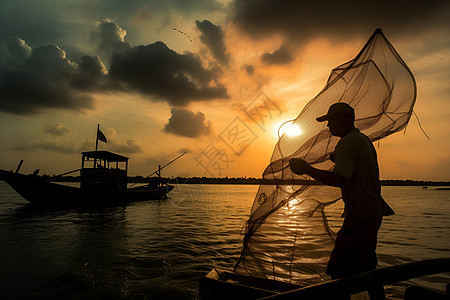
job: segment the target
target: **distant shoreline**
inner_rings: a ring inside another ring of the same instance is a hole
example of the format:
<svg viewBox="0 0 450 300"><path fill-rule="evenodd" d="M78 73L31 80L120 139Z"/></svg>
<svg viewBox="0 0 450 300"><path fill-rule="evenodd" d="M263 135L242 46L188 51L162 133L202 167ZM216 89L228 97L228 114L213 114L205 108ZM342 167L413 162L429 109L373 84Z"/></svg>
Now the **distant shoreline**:
<svg viewBox="0 0 450 300"><path fill-rule="evenodd" d="M292 180L276 180L256 178L235 178L223 177L219 178L201 177L174 177L172 178L162 178L163 183L178 184L231 184L254 185L303 185L307 184L314 185L322 185L316 181L298 180L300 179ZM428 181L406 180L381 180L381 186L422 186L424 187L429 186L450 186L450 181ZM57 177L44 175L41 177L54 182L80 182L79 176L61 176ZM141 176L128 177L128 183L148 183L156 178L145 178Z"/></svg>

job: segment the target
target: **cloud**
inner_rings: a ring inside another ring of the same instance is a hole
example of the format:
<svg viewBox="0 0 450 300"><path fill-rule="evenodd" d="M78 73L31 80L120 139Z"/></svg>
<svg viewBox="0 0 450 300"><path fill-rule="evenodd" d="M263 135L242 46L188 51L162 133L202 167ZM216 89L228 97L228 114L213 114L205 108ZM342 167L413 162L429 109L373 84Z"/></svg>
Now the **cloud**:
<svg viewBox="0 0 450 300"><path fill-rule="evenodd" d="M132 24L136 26L148 26L151 22L153 18L150 12L147 7L147 5L143 4L145 5L141 6L132 18L131 21Z"/></svg>
<svg viewBox="0 0 450 300"><path fill-rule="evenodd" d="M127 35L127 31L123 29L116 24L107 19L103 21L97 23L96 30L93 31L92 36L94 40L98 47L97 49L101 54L103 59L109 61L113 55L118 54L124 53L130 50L131 48L130 44L124 40L125 36Z"/></svg>
<svg viewBox="0 0 450 300"><path fill-rule="evenodd" d="M48 108L59 108L75 110L82 110L92 108L93 104L92 98L78 89L74 89L72 85L75 80L80 77L83 71L78 65L66 58L66 52L54 45L46 45L32 49L31 53L27 56L29 46L22 40L17 38L9 39L8 56L8 60L4 65L0 65L0 110L11 113L26 115L32 114ZM17 65L18 59L23 60ZM12 59L17 63L10 63Z"/></svg>
<svg viewBox="0 0 450 300"><path fill-rule="evenodd" d="M304 43L318 36L333 38L356 35L367 36L368 32L374 31L378 27L389 30L390 34L405 35L415 35L422 30L450 28L448 14L450 2L446 0L428 1L414 1L406 2L385 0L376 2L335 1L330 0L320 1L309 1L287 0L282 2L274 0L235 0L231 19L241 30L256 39L265 39L280 34L284 36L286 41L293 43Z"/></svg>
<svg viewBox="0 0 450 300"><path fill-rule="evenodd" d="M242 66L243 70L244 68L246 72L249 76L252 76L255 70L255 69L253 65L246 65Z"/></svg>
<svg viewBox="0 0 450 300"><path fill-rule="evenodd" d="M148 157L145 158L145 164L150 166L156 170L154 170L155 172L158 168L158 165L163 165L169 162L174 159L177 155L178 154L174 154L161 153ZM154 171L150 169L149 171Z"/></svg>
<svg viewBox="0 0 450 300"><path fill-rule="evenodd" d="M65 51L55 45L48 45L32 48L22 39L14 37L7 40L4 63L0 64L0 110L9 113L25 115L32 115L47 109L65 109L79 111L94 108L92 93L106 93L117 90L140 94L156 101L165 101L174 106L184 106L193 101L203 101L228 98L227 89L218 80L217 70L206 69L198 56L192 53L180 54L170 49L162 42L132 48L124 39L126 31L110 21L99 22L97 36L103 52L112 55L109 73L99 56L84 55L76 62L68 59Z"/></svg>
<svg viewBox="0 0 450 300"><path fill-rule="evenodd" d="M30 56L32 51L31 46L27 45L25 41L17 37L9 37L6 42L6 46L7 54L14 60L19 63L24 63L26 59Z"/></svg>
<svg viewBox="0 0 450 300"><path fill-rule="evenodd" d="M448 157L436 157L436 161L433 163L433 167L442 171L448 172L448 171L450 167L450 156L446 156Z"/></svg>
<svg viewBox="0 0 450 300"><path fill-rule="evenodd" d="M58 122L54 123L48 123L44 125L43 131L48 134L45 138L37 140L38 141L29 140L15 144L11 148L12 150L17 151L31 151L42 150L62 153L65 154L80 153L80 151L86 151L86 149L91 148L95 144L91 140L89 144L86 141L80 145L75 145L78 143L74 143L75 136L73 130L68 127L62 123Z"/></svg>
<svg viewBox="0 0 450 300"><path fill-rule="evenodd" d="M186 109L172 108L171 112L172 115L168 122L164 127L162 131L168 133L181 136L192 138L209 135L212 131L212 123L206 120L205 115L201 112L194 113L194 112Z"/></svg>
<svg viewBox="0 0 450 300"><path fill-rule="evenodd" d="M142 149L138 142L134 139L130 139L124 142L117 142L115 139L117 135L117 129L109 127L107 128L99 128L103 132L107 139L107 143L99 143L99 147L101 146L102 149L106 149L110 151L125 154L129 154L138 153L142 152ZM86 149L91 149L96 142L89 139L85 139L81 146L79 147L82 151L86 151Z"/></svg>
<svg viewBox="0 0 450 300"><path fill-rule="evenodd" d="M264 63L271 65L281 65L288 64L294 60L294 58L286 45L281 45L280 48L276 50L271 53L264 53L261 58Z"/></svg>
<svg viewBox="0 0 450 300"><path fill-rule="evenodd" d="M108 88L107 77L107 71L104 65L98 56L90 56L86 55L81 58L81 61L78 66L78 69L72 80L71 85L75 89L86 91L106 90L112 88L110 85Z"/></svg>
<svg viewBox="0 0 450 300"><path fill-rule="evenodd" d="M29 151L44 150L53 152L57 152L65 154L79 153L85 151L94 150L96 142L91 139L86 139L80 143L75 143L71 141L76 137L71 136L70 140L67 138L62 138L73 132L70 129L61 124L56 124L46 125L45 131L51 135L47 138L39 141L31 141L14 144L11 148L11 150L18 151ZM133 154L142 152L141 147L136 140L130 139L124 142L116 142L109 139L106 144L99 145L99 149L106 149L113 152L124 154Z"/></svg>
<svg viewBox="0 0 450 300"><path fill-rule="evenodd" d="M199 21L197 19L196 24L197 28L199 29L201 33L200 38L203 43L208 46L213 56L217 61L223 65L228 65L230 58L229 54L228 54L224 39L224 33L221 27L214 24L207 20Z"/></svg>
<svg viewBox="0 0 450 300"><path fill-rule="evenodd" d="M101 131L105 133L107 138L110 139L114 139L117 134L117 130L114 128L107 128L107 129L103 131L103 130Z"/></svg>
<svg viewBox="0 0 450 300"><path fill-rule="evenodd" d="M152 96L156 96L161 100L167 100L170 105L177 106L184 106L188 104L192 101L216 99L228 97L226 88L215 81L216 75L211 71L204 68L198 56L191 53L180 54L170 49L162 42L157 42L149 45L134 47L132 50L125 54L113 56L109 74L110 78L123 87L128 90L138 92L144 95Z"/></svg>
<svg viewBox="0 0 450 300"><path fill-rule="evenodd" d="M408 160L408 159L397 157L395 157L394 160L394 164L400 168L404 168L402 169L413 167L415 164Z"/></svg>
<svg viewBox="0 0 450 300"><path fill-rule="evenodd" d="M185 152L190 153L188 152L192 152L192 149L185 147L180 148L177 152L177 153L181 154Z"/></svg>
<svg viewBox="0 0 450 300"><path fill-rule="evenodd" d="M138 153L142 152L142 151L141 147L137 144L137 141L133 139L130 139L123 143L117 143L113 141L108 141L108 145L107 148L112 151L114 152L127 154Z"/></svg>
<svg viewBox="0 0 450 300"><path fill-rule="evenodd" d="M44 130L47 133L52 135L61 136L72 133L72 130L61 123L54 123L52 124L46 124Z"/></svg>
<svg viewBox="0 0 450 300"><path fill-rule="evenodd" d="M44 150L62 153L64 154L79 153L80 151L79 147L73 145L64 141L58 140L47 139L42 141L36 142L26 142L13 145L11 149L15 151L29 151Z"/></svg>

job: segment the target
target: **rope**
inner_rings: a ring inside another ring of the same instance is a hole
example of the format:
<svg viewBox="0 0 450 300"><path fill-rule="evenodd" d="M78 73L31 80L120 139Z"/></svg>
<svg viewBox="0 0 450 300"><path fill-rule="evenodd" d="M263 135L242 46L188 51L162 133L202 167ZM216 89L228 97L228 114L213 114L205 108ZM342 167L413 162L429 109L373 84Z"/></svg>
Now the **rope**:
<svg viewBox="0 0 450 300"><path fill-rule="evenodd" d="M418 124L421 130L426 137L430 140L430 138L425 132L421 125L420 121L417 115L414 111L414 110L412 111L418 122Z"/></svg>

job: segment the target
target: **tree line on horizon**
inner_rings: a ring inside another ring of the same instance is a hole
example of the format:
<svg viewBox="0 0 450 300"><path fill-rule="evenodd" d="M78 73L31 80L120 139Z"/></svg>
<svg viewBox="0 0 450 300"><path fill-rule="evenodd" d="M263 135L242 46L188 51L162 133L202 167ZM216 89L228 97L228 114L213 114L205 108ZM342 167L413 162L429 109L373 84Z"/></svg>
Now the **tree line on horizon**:
<svg viewBox="0 0 450 300"><path fill-rule="evenodd" d="M162 177L161 179L163 183L178 184L253 184L257 185L266 184L274 185L272 184L301 185L307 184L314 185L318 185L322 184L314 180L293 179L287 180L266 179L251 177L183 177L177 176L179 177ZM431 181L409 180L381 180L381 184L385 186L450 186L450 181ZM42 175L41 177L48 180L58 182L80 182L80 176L56 176ZM148 183L158 177L128 176L128 183Z"/></svg>

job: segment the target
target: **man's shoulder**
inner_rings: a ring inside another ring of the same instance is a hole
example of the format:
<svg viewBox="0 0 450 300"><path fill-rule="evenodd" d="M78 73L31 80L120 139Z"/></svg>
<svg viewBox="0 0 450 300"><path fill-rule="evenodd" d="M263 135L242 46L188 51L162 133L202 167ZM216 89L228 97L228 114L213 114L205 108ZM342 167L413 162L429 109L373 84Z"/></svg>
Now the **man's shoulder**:
<svg viewBox="0 0 450 300"><path fill-rule="evenodd" d="M362 150L363 149L367 149L371 147L372 146L373 148L372 142L365 134L361 132L356 128L352 130L347 134L347 135L340 139L340 140L336 146L336 150L339 149L338 151L343 152L341 151L348 152L357 152Z"/></svg>
<svg viewBox="0 0 450 300"><path fill-rule="evenodd" d="M368 136L367 136L363 133L357 128L352 129L347 135L342 138L341 141L347 141L358 140L362 139L371 142Z"/></svg>
<svg viewBox="0 0 450 300"><path fill-rule="evenodd" d="M352 140L356 138L357 139L360 133L360 131L356 128L350 131L344 136L339 140L338 144L343 144L347 143Z"/></svg>

